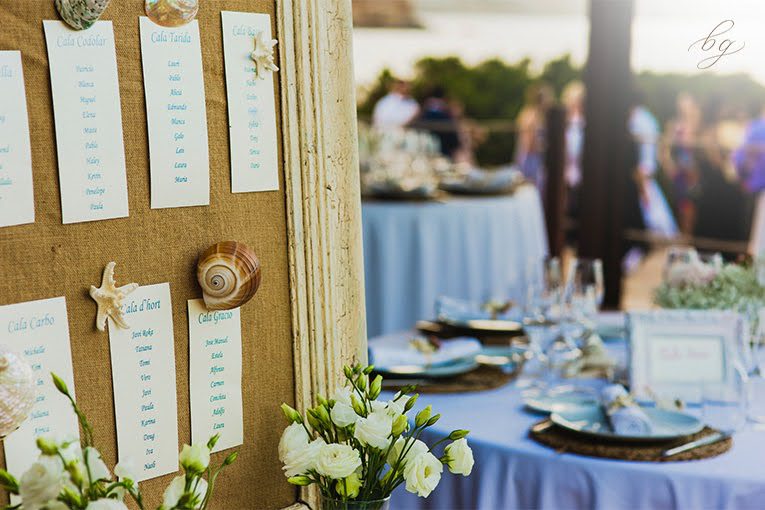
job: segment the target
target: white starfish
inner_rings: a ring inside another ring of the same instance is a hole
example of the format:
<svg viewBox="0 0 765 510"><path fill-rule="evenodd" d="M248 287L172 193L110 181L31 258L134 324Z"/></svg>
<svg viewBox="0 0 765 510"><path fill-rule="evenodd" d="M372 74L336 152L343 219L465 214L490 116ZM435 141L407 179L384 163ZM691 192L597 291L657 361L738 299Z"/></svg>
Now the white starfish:
<svg viewBox="0 0 765 510"><path fill-rule="evenodd" d="M91 285L89 294L96 302L98 306L96 321L96 326L98 330L105 331L108 316L112 318L116 326L123 329L129 328L121 309L122 299L137 288L139 284L131 283L120 287L116 287L114 275L115 262L109 262L104 270L100 288Z"/></svg>
<svg viewBox="0 0 765 510"><path fill-rule="evenodd" d="M254 49L251 53L251 57L255 64L256 77L260 79L265 79L267 71L274 72L280 70L274 63L273 47L279 42L274 39L267 39L262 31L256 34L254 41Z"/></svg>

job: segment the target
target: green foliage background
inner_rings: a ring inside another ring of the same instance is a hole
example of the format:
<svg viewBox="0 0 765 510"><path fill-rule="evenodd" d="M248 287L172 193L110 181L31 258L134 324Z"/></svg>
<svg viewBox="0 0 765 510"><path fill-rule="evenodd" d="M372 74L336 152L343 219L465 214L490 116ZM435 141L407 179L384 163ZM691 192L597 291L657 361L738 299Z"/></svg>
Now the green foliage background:
<svg viewBox="0 0 765 510"><path fill-rule="evenodd" d="M473 66L466 65L458 57L424 58L416 63L412 83L412 93L421 102L434 85L443 85L449 97L463 102L466 116L486 126L490 132L488 138L477 150L477 158L480 164L488 166L506 163L512 160L514 147L513 122L523 105L527 89L539 81L550 84L558 97L566 84L575 79L582 79L582 69L571 62L570 55L565 55L545 64L539 73L532 72L528 58L513 64L497 59L490 59ZM689 92L700 102L706 120L719 120L719 116L750 115L757 113L765 100L765 87L745 74L723 75L704 73L689 75L666 73L643 72L635 76L637 89L642 92L645 103L663 124L674 115L676 95L683 90ZM364 91L358 109L360 119L369 119L375 103L385 94L390 83L395 78L388 69L382 71L374 83Z"/></svg>

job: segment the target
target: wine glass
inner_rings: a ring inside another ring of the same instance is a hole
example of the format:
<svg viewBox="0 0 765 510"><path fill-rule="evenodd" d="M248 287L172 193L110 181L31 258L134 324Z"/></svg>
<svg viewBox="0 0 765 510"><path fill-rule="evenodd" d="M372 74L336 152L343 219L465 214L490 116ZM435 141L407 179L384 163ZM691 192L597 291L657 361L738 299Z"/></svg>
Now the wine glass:
<svg viewBox="0 0 765 510"><path fill-rule="evenodd" d="M570 341L583 340L593 332L596 326L597 313L602 302L604 293L603 271L601 259L578 258L573 260L569 271L563 296L564 320L565 325L564 333Z"/></svg>

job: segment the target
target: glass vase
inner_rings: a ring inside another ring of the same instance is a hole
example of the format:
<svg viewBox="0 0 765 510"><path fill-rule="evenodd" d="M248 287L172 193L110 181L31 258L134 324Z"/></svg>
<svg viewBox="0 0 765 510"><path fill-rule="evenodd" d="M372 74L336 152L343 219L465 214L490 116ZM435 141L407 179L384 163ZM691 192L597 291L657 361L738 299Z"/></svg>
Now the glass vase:
<svg viewBox="0 0 765 510"><path fill-rule="evenodd" d="M390 510L390 496L383 499L366 501L348 500L346 501L334 499L322 496L320 503L320 510Z"/></svg>

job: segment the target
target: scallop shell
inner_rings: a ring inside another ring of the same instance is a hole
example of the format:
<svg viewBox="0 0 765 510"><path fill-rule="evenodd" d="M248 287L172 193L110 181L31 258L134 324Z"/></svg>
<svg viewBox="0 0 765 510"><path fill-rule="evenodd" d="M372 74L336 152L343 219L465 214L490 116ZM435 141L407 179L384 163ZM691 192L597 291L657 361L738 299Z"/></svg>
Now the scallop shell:
<svg viewBox="0 0 765 510"><path fill-rule="evenodd" d="M77 30L84 30L90 28L99 18L109 4L110 0L55 0L55 5L61 17L68 25Z"/></svg>
<svg viewBox="0 0 765 510"><path fill-rule="evenodd" d="M236 308L241 306L251 299L258 289L261 279L260 261L253 251L244 244L234 241L224 241L216 244L207 249L199 258L197 269L197 278L203 291L203 296L206 307L210 310L224 310Z"/></svg>
<svg viewBox="0 0 765 510"><path fill-rule="evenodd" d="M167 27L177 27L182 26L192 21L195 17L199 8L199 4L198 0L145 0L145 11L148 17L156 24Z"/></svg>
<svg viewBox="0 0 765 510"><path fill-rule="evenodd" d="M14 431L25 421L35 402L36 395L32 368L17 354L0 345L0 439Z"/></svg>

